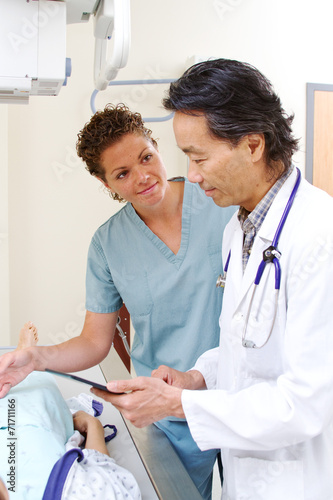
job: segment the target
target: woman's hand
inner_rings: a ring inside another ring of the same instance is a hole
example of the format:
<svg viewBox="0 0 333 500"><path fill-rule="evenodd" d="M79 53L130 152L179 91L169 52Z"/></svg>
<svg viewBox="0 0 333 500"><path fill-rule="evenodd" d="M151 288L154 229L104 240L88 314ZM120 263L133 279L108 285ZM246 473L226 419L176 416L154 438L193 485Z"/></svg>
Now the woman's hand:
<svg viewBox="0 0 333 500"><path fill-rule="evenodd" d="M5 397L9 390L23 380L35 369L35 362L33 352L38 348L33 347L31 348L17 350L4 354L0 358L0 398Z"/></svg>

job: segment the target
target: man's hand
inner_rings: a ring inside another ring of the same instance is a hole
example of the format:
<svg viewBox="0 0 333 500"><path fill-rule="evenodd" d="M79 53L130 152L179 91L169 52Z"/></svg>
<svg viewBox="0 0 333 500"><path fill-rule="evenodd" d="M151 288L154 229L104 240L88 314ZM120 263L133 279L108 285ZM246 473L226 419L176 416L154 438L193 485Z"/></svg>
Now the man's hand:
<svg viewBox="0 0 333 500"><path fill-rule="evenodd" d="M182 372L169 367L164 365L160 365L158 369L152 371L152 377L157 378L164 380L167 384L184 389L189 389L193 390L206 388L205 380L200 372L196 370L191 370L187 372Z"/></svg>
<svg viewBox="0 0 333 500"><path fill-rule="evenodd" d="M174 387L169 385L159 378L149 377L138 377L132 380L123 380L108 382L107 387L109 391L126 394L115 395L95 388L91 389L91 392L114 405L122 414L122 415L137 427L143 427L168 416L173 416L183 418L185 416L182 408L181 399L182 388Z"/></svg>

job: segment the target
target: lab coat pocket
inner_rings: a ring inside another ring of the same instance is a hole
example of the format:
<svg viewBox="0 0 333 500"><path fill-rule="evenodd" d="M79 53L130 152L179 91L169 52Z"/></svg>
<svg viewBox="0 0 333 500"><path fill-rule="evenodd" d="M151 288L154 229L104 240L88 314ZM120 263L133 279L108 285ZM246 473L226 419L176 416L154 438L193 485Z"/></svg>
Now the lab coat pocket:
<svg viewBox="0 0 333 500"><path fill-rule="evenodd" d="M254 458L242 458L234 457L235 471L235 500L304 500L303 475L303 466L302 462L298 460L286 461L273 461Z"/></svg>

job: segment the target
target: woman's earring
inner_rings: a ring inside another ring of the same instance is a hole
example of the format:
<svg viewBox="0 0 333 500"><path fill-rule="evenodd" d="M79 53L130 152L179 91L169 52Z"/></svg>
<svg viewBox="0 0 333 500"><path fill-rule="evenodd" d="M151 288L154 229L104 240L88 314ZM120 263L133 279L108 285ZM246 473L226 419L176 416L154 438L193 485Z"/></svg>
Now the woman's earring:
<svg viewBox="0 0 333 500"><path fill-rule="evenodd" d="M107 192L110 197L111 198L116 201L122 202L126 202L126 200L124 199L115 192L112 192L110 188L106 188Z"/></svg>

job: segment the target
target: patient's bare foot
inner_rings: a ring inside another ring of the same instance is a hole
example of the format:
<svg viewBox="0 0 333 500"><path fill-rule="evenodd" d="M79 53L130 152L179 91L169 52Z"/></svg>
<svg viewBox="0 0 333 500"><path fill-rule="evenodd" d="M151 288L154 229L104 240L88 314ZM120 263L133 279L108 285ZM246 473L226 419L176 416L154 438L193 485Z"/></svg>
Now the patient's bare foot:
<svg viewBox="0 0 333 500"><path fill-rule="evenodd" d="M38 340L38 336L37 329L34 324L30 321L29 320L23 327L20 332L19 339L17 347L17 349L23 349L29 347L31 347L37 345Z"/></svg>

